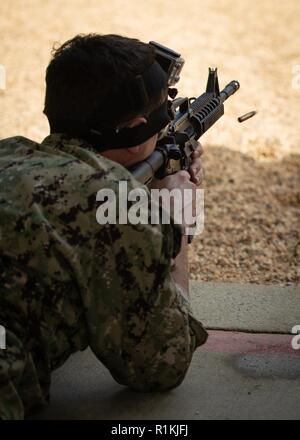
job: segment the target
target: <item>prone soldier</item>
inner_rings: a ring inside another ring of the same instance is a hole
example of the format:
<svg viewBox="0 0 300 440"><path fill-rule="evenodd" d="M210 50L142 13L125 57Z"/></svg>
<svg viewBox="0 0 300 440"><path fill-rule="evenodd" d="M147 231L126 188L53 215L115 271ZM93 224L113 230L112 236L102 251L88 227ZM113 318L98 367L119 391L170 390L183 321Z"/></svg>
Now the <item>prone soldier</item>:
<svg viewBox="0 0 300 440"><path fill-rule="evenodd" d="M143 185L134 178L128 169L149 156L155 148L158 134L170 121L167 105L167 74L155 58L155 47L121 35L90 35L74 37L55 51L46 72L46 92L44 112L49 120L50 134L40 143L18 136L0 141L0 324L6 331L6 348L0 351L0 419L23 419L35 408L48 402L52 371L64 363L71 354L89 346L98 358L109 370L116 381L135 390L144 392L168 390L179 385L185 377L195 349L206 341L207 333L191 311L188 288L187 244L181 228L174 224L113 224L99 225L96 221L96 193L102 188L109 188L117 193L118 181L125 180L129 189L139 188ZM190 168L151 183L152 188L195 189L202 179L201 145L194 152Z"/></svg>

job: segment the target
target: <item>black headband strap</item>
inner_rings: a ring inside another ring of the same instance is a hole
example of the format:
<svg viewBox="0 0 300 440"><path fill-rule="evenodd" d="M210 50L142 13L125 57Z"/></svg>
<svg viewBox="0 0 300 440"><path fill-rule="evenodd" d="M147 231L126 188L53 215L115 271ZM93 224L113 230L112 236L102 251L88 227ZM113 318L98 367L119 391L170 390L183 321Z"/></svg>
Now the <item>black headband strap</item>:
<svg viewBox="0 0 300 440"><path fill-rule="evenodd" d="M112 149L127 148L139 145L156 134L166 126L171 120L168 111L168 103L167 98L163 104L152 112L147 119L147 123L141 124L137 127L131 128L124 127L117 131L112 129L104 130L100 132L96 129L91 129L85 138L98 150L101 151Z"/></svg>
<svg viewBox="0 0 300 440"><path fill-rule="evenodd" d="M147 119L147 123L145 123L133 128L129 128L125 127L118 130L111 128L99 129L101 128L88 128L83 124L65 120L59 122L63 122L64 129L64 133L71 136L75 136L84 139L88 142L98 151L103 151L111 149L127 148L139 145L147 140L164 128L171 120L168 111L168 102L166 98L164 103L152 112Z"/></svg>

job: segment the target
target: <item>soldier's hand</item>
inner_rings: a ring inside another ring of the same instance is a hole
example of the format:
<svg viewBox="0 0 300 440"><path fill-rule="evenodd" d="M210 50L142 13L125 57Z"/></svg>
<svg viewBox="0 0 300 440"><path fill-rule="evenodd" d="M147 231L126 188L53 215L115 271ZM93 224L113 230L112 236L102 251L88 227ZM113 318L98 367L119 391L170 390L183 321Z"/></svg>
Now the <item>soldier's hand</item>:
<svg viewBox="0 0 300 440"><path fill-rule="evenodd" d="M192 182L190 173L183 170L181 170L171 175L167 176L162 179L153 179L148 187L151 189L161 189L165 188L171 191L174 189L178 189L181 191L182 205L177 204L176 207L177 210L190 212L194 216L196 212L196 193L197 185ZM173 202L170 208L174 218L174 205ZM169 207L163 206L167 209ZM190 190L186 192L185 190Z"/></svg>
<svg viewBox="0 0 300 440"><path fill-rule="evenodd" d="M204 172L201 157L204 151L202 146L199 141L198 146L196 150L193 152L192 157L192 162L189 169L189 172L191 176L191 181L195 183L198 187L201 184L204 178Z"/></svg>
<svg viewBox="0 0 300 440"><path fill-rule="evenodd" d="M177 172L160 179L153 178L149 185L149 189L160 189L165 188L171 191L173 189L180 189L182 190L188 188L195 188L196 185L191 181L191 176L189 172L184 170L181 170Z"/></svg>

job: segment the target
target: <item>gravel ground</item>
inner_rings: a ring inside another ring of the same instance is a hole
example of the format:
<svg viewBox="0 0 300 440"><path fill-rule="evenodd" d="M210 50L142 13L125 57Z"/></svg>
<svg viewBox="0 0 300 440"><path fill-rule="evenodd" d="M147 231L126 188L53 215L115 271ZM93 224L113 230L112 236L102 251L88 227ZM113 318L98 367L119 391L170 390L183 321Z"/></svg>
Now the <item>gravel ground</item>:
<svg viewBox="0 0 300 440"><path fill-rule="evenodd" d="M293 80L299 89L292 88L294 67L300 64L299 48L300 44L299 28L300 4L299 0L255 0L250 3L243 0L188 0L184 2L151 0L144 2L129 0L64 0L5 0L0 3L0 64L5 67L7 78L6 89L0 93L0 138L21 134L39 140L46 136L48 128L42 113L44 89L44 73L53 43L64 41L75 34L88 32L117 33L139 38L145 41L156 40L182 53L186 61L179 88L182 95L194 96L204 92L208 66L218 66L221 87L234 78L241 82L241 90L226 103L226 115L202 140L205 150L206 179L205 184L205 230L190 247L191 278L209 281L232 281L266 283L294 283L300 280L299 262L300 258L300 143L299 124L300 102L300 81ZM259 111L255 117L240 125L235 118L251 110Z"/></svg>

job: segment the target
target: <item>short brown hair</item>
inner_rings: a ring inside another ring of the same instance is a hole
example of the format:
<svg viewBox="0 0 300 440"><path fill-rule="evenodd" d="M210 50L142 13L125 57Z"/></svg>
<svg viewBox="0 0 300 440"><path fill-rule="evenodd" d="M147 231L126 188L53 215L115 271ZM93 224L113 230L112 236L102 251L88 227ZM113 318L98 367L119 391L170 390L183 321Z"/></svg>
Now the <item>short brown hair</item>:
<svg viewBox="0 0 300 440"><path fill-rule="evenodd" d="M54 51L46 72L46 92L44 112L48 118L52 132L56 131L64 132L64 120L70 120L84 123L91 118L96 111L100 118L107 124L115 126L138 114L148 114L162 102L166 95L165 91L151 98L146 108L136 109L135 114L128 112L117 116L108 113L105 104L122 86L128 80L143 72L155 60L155 50L152 46L135 39L112 34L108 35L89 34L87 35L78 35L67 41Z"/></svg>

